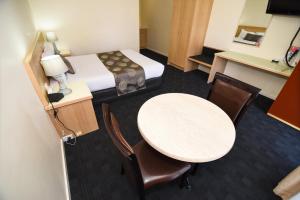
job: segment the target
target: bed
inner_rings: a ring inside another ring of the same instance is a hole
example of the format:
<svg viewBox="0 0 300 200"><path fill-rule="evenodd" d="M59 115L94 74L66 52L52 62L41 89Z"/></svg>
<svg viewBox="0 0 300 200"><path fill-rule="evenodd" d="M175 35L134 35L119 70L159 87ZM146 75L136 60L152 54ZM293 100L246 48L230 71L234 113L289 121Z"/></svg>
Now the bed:
<svg viewBox="0 0 300 200"><path fill-rule="evenodd" d="M67 73L67 81L69 82L81 80L85 81L93 95L93 102L96 103L112 100L130 95L135 94L157 88L159 87L162 81L162 77L164 72L164 65L153 60L135 51L130 49L122 50L120 51L131 60L141 66L144 70L146 82L146 88L135 92L120 96L119 97L116 90L116 86L115 79L113 73L108 70L105 66L99 59L96 54L92 54L66 57L72 66L76 74L71 74ZM52 80L50 84L55 84Z"/></svg>
<svg viewBox="0 0 300 200"><path fill-rule="evenodd" d="M67 78L67 82L84 81L87 85L92 93L94 103L98 103L110 101L119 98L124 97L157 88L161 85L164 71L164 65L149 58L131 49L126 49L124 50L107 52L84 55L70 56L62 58L66 59L65 63L71 66L73 73L66 73ZM44 57L54 55L53 44L44 41L44 48L40 57ZM120 93L120 86L122 81L126 84L125 88L126 92ZM57 83L54 79L50 79L50 85L53 89ZM118 68L123 72L116 73L112 70ZM117 64L125 64L126 67L121 67ZM106 65L109 62L115 63L110 66ZM141 87L139 87L138 81L141 81ZM102 58L104 54L106 56L106 60ZM113 58L118 58L114 62ZM128 60L125 63L124 59ZM133 88L130 91L129 87ZM142 78L141 80L137 78Z"/></svg>
<svg viewBox="0 0 300 200"><path fill-rule="evenodd" d="M139 90L135 92L120 96L118 96L113 79L112 73L108 71L100 60L95 61L95 54L65 57L69 61L74 68L75 68L76 74L67 74L68 81L80 80L84 80L87 84L92 93L94 103L99 103L113 100L144 92L148 92L150 90L158 88L162 83L164 71L164 65L163 65L132 50L121 50L129 59L138 64L144 69L146 89ZM53 84L53 82L45 74L42 66L41 65L41 59L44 55L45 51L45 40L42 33L38 32L34 42L24 61L25 68L34 88L44 107L49 106L46 85Z"/></svg>

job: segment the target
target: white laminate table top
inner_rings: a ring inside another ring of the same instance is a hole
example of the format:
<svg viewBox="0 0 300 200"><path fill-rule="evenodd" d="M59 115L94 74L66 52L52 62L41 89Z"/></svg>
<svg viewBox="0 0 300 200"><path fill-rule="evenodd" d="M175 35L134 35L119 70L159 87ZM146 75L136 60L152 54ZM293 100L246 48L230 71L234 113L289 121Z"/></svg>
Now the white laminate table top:
<svg viewBox="0 0 300 200"><path fill-rule="evenodd" d="M202 98L191 95L179 93L169 93L153 97L143 104L138 113L138 127L142 136L148 144L161 153L175 159L188 162L199 163L212 161L220 158L227 154L233 146L235 139L235 127L228 115L220 108L214 104Z"/></svg>

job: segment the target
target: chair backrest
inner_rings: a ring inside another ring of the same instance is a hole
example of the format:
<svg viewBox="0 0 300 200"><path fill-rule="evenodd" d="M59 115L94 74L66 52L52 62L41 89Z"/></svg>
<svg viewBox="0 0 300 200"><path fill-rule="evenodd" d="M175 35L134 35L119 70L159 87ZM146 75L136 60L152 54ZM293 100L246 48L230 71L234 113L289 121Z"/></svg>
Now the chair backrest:
<svg viewBox="0 0 300 200"><path fill-rule="evenodd" d="M249 106L258 95L260 91L260 89L248 84L223 74L217 72L207 99L212 102L216 104L226 112L232 120L235 126L236 126L245 112Z"/></svg>
<svg viewBox="0 0 300 200"><path fill-rule="evenodd" d="M127 142L123 136L119 128L119 124L113 113L110 112L110 109L108 104L104 104L104 102L102 105L103 117L106 129L114 144L118 149L123 156L127 157L133 154L134 154L134 152L132 148Z"/></svg>
<svg viewBox="0 0 300 200"><path fill-rule="evenodd" d="M121 154L124 161L123 163L123 167L126 172L126 173L133 182L137 188L139 190L144 187L143 182L143 180L138 162L133 149L128 143L123 136L123 135L119 127L119 124L116 118L113 113L110 112L110 109L108 104L103 103L102 106L103 117L105 126L108 133L114 144L117 148L118 150Z"/></svg>

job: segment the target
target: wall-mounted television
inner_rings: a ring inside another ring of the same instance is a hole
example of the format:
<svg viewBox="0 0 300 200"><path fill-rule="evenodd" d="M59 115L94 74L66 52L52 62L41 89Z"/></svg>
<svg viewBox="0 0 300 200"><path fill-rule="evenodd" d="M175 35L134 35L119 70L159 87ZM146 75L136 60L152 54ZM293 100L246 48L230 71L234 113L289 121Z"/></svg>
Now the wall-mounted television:
<svg viewBox="0 0 300 200"><path fill-rule="evenodd" d="M300 0L269 0L266 12L270 14L274 14L291 15L300 15Z"/></svg>

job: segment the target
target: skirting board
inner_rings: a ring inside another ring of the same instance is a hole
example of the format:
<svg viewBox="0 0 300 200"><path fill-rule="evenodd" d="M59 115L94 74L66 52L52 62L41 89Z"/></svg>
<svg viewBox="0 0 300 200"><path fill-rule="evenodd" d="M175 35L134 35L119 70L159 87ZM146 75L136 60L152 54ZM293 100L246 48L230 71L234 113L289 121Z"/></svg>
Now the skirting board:
<svg viewBox="0 0 300 200"><path fill-rule="evenodd" d="M66 199L67 200L71 200L70 189L69 185L68 172L66 162L65 152L63 140L61 138L60 143L61 147L62 159L62 164L64 176L65 187Z"/></svg>
<svg viewBox="0 0 300 200"><path fill-rule="evenodd" d="M164 56L167 57L168 57L168 55L160 51L147 47L144 49L147 49L159 54Z"/></svg>
<svg viewBox="0 0 300 200"><path fill-rule="evenodd" d="M273 115L269 113L266 114L273 118L279 121L288 125L289 126L290 126L295 129L299 131L300 131L300 127L298 127L290 123L285 121L286 120L280 119L280 118Z"/></svg>

